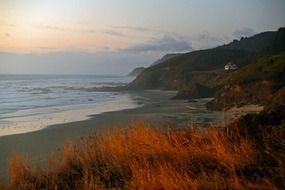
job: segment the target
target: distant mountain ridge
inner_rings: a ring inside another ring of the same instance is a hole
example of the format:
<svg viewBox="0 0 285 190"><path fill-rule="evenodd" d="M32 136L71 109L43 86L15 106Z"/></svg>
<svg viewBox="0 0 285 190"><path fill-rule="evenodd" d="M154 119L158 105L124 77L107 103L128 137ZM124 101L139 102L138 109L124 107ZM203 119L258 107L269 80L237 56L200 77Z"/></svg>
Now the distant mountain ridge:
<svg viewBox="0 0 285 190"><path fill-rule="evenodd" d="M133 82L129 84L128 88L133 89L174 89L178 90L187 89L187 87L192 85L198 82L208 87L215 87L213 80L216 77L224 74L224 65L229 62L233 62L240 68L252 63L261 52L272 44L277 34L277 31L273 32L264 32L247 38L243 38L240 40L235 40L228 44L211 49L201 50L191 52L177 55L156 65L150 67L144 70Z"/></svg>
<svg viewBox="0 0 285 190"><path fill-rule="evenodd" d="M179 55L183 55L181 54L175 53L177 54L173 53L171 54L167 54L165 55L161 58L150 65L150 66L154 66L163 62L170 59Z"/></svg>
<svg viewBox="0 0 285 190"><path fill-rule="evenodd" d="M268 47L269 48L266 48L264 52L267 53L280 53L285 51L285 26L284 28L280 28L277 32L275 36L274 40L272 40L272 41Z"/></svg>
<svg viewBox="0 0 285 190"><path fill-rule="evenodd" d="M283 81L285 74L285 28L281 28L277 31L273 32L265 32L246 38L240 39L216 48L195 51L175 56L171 58L146 69L132 82L126 87L129 89L161 89L180 90L175 98L188 99L192 98L211 97L215 94L215 99L207 105L209 109L220 109L229 108L233 106L240 106L253 103L255 104L266 105L271 99L277 91L285 85ZM223 66L229 62L236 64L240 68L236 71L225 71Z"/></svg>
<svg viewBox="0 0 285 190"><path fill-rule="evenodd" d="M240 50L234 50L226 49L217 48L213 49L196 51L184 54L174 57L159 64L148 68L143 71L128 87L132 89L172 89L179 90L193 83L197 82L202 81L207 83L209 78L202 77L202 73L205 72L206 73L210 71L223 71L224 65L229 62L235 62L237 65L242 66L246 65L248 62L254 58L254 53Z"/></svg>
<svg viewBox="0 0 285 190"><path fill-rule="evenodd" d="M263 32L250 37L243 37L239 40L235 40L232 42L228 44L217 47L219 48L236 50L242 50L252 52L258 52L263 50L268 47L269 44L274 40L276 33L271 31L269 32Z"/></svg>
<svg viewBox="0 0 285 190"><path fill-rule="evenodd" d="M136 68L129 73L128 76L138 76L141 72L145 70L145 67L138 67Z"/></svg>
<svg viewBox="0 0 285 190"><path fill-rule="evenodd" d="M176 54L172 53L174 54L167 54L163 56L163 57L152 63L149 67L151 67L163 62L172 58L178 55L179 55L181 54ZM143 72L146 68L144 67L138 67L134 69L127 75L130 76L137 76Z"/></svg>

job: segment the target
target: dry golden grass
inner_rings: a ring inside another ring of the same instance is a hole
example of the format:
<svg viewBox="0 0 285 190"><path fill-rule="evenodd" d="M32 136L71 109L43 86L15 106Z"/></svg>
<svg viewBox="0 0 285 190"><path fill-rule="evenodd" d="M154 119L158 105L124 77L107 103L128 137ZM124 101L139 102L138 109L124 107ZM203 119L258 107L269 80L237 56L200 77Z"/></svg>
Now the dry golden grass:
<svg viewBox="0 0 285 190"><path fill-rule="evenodd" d="M260 175L253 170L248 172L247 168L258 167L258 156L254 147L248 138L239 136L237 132L234 138L229 137L228 132L211 128L200 131L191 129L176 131L168 130L168 132L163 132L153 126L147 126L140 122L135 122L131 128L98 135L93 135L83 140L75 146L71 144L66 144L62 149L60 157L51 157L48 162L46 168L42 170L16 155L10 162L10 177L6 189L115 189L145 189L149 190L154 189L278 189L270 177Z"/></svg>

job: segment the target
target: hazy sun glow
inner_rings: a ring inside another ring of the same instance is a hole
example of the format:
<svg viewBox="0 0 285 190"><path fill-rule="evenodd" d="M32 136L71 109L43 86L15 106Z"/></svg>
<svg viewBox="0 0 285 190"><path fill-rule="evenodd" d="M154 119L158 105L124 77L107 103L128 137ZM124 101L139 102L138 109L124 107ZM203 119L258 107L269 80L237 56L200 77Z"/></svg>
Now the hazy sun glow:
<svg viewBox="0 0 285 190"><path fill-rule="evenodd" d="M171 0L158 0L154 1L146 0L125 0L121 1L115 0L85 0L81 1L57 0L1 0L0 5L0 51L19 52L81 51L94 52L107 51L112 51L125 48L138 43L142 43L166 34L171 34L188 38L199 48L209 43L209 40L223 41L233 38L228 36L233 32L227 28L236 29L246 27L254 28L255 32L273 28L276 29L276 23L280 23L284 17L284 10L282 14L282 6L284 2L280 0L274 0L269 2L264 0L253 0L249 2L244 0L238 1L230 1L222 0L216 3L210 0L206 0L202 2L198 1L179 0L174 2ZM199 35L206 35L211 34L205 38L208 42L198 42ZM221 6L226 7L221 10ZM232 14L230 18L227 14ZM268 23L268 19L273 20Z"/></svg>
<svg viewBox="0 0 285 190"><path fill-rule="evenodd" d="M199 49L209 48L224 44L244 36L251 36L261 32L278 29L285 26L285 0L215 0L114 0L0 0L0 73L64 73L75 74L79 73L116 74L124 74L136 66L147 66L167 53L181 53Z"/></svg>
<svg viewBox="0 0 285 190"><path fill-rule="evenodd" d="M95 13L88 18L83 13L80 17L77 12L74 12L74 3L71 3L69 8L67 2L63 1L59 3L50 0L44 1L23 0L20 4L16 3L16 1L7 2L7 3L1 1L0 4L2 10L0 24L0 51L17 52L40 52L63 51L84 51L88 52L109 51L114 51L118 49L125 48L142 40L147 40L150 36L142 35L138 36L135 32L131 33L127 31L123 33L113 30L112 26L108 26L103 20L97 21ZM94 15L94 19L90 18Z"/></svg>

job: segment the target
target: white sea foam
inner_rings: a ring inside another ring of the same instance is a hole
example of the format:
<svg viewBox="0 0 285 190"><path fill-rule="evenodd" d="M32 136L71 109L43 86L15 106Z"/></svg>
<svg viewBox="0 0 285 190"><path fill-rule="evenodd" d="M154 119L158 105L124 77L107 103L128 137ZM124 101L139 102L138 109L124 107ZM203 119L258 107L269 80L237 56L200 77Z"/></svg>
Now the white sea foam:
<svg viewBox="0 0 285 190"><path fill-rule="evenodd" d="M105 102L101 102L96 104L90 104L70 106L65 107L65 111L54 113L46 113L45 114L47 108L43 109L38 109L35 111L45 113L39 115L30 114L30 116L9 118L7 123L0 125L0 136L5 136L9 135L27 133L37 131L45 128L51 125L53 125L72 122L85 120L90 118L91 115L101 114L102 113L116 111L135 108L141 106L135 102L131 95L125 94L117 96L114 100ZM23 110L15 113L15 115L22 115L23 113L18 112L24 112Z"/></svg>
<svg viewBox="0 0 285 190"><path fill-rule="evenodd" d="M50 125L58 124L88 119L89 115L132 108L137 106L134 100L131 96L117 92L99 92L97 87L108 86L116 86L126 84L130 82L133 78L118 76L97 76L57 75L0 75L0 136L30 132L42 129Z"/></svg>

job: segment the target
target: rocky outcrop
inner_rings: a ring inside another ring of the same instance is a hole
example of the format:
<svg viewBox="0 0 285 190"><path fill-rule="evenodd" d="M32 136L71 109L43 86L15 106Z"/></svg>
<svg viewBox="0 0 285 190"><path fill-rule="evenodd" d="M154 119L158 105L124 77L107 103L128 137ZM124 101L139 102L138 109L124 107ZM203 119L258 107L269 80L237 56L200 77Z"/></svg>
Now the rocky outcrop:
<svg viewBox="0 0 285 190"><path fill-rule="evenodd" d="M265 105L269 104L274 95L282 85L273 81L268 81L262 80L264 81L259 81L247 84L241 85L237 84L231 85L227 85L218 91L214 99L206 104L208 110L227 110L233 107L240 107L251 104L261 105Z"/></svg>

